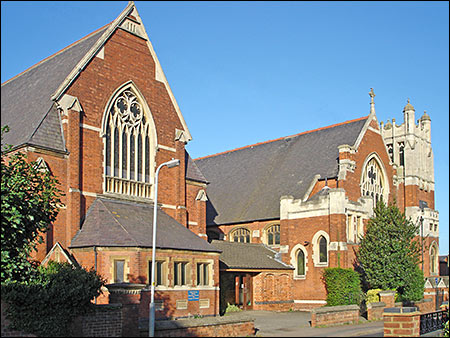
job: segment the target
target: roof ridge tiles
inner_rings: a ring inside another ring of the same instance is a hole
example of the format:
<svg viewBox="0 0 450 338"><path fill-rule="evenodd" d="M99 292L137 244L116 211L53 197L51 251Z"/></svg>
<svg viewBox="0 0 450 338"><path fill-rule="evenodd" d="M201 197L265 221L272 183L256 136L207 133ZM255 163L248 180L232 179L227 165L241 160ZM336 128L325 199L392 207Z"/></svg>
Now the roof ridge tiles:
<svg viewBox="0 0 450 338"><path fill-rule="evenodd" d="M112 22L109 23L99 28L92 32L67 46L51 55L43 59L11 78L2 83L1 86L3 86L14 80L19 77L51 59L67 50L71 48L88 38L97 33L111 24Z"/></svg>
<svg viewBox="0 0 450 338"><path fill-rule="evenodd" d="M349 120L335 124L307 131L301 132L300 133L275 139L265 141L237 148L218 153L205 156L194 159L194 161L195 161L222 155L236 151L242 150L248 148L265 144L278 141L285 139L296 137L301 135L310 133L339 126L342 125L351 123L366 119L370 116L369 115L351 120Z"/></svg>

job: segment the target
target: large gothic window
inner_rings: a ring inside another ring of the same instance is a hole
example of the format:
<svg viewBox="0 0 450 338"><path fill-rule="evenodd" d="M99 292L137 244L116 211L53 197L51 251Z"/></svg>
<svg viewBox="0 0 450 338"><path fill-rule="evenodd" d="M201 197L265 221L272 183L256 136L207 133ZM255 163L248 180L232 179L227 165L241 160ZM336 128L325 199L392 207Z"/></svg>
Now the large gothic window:
<svg viewBox="0 0 450 338"><path fill-rule="evenodd" d="M129 86L114 97L106 113L103 126L105 139L105 192L150 198L151 193L152 151L150 122L144 112L143 104L130 86Z"/></svg>
<svg viewBox="0 0 450 338"><path fill-rule="evenodd" d="M385 185L384 180L384 175L382 170L378 162L374 156L368 162L363 170L361 186L361 192L362 196L369 196L373 198L374 207L378 201L387 200L387 194Z"/></svg>

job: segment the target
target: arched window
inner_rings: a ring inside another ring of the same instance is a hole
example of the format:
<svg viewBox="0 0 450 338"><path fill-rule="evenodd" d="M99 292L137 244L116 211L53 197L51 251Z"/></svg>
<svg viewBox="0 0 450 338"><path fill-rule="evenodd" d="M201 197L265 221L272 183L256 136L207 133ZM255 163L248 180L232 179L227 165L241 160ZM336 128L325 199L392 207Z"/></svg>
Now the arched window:
<svg viewBox="0 0 450 338"><path fill-rule="evenodd" d="M327 263L328 259L327 246L327 241L325 237L323 236L322 235L319 239L319 262L322 263Z"/></svg>
<svg viewBox="0 0 450 338"><path fill-rule="evenodd" d="M124 194L134 196L150 198L151 190L151 180L153 173L154 152L150 147L155 147L150 140L153 140L152 133L153 121L145 112L147 106L138 98L137 91L133 89L133 85L127 85L113 97L105 113L103 124L103 134L105 138L104 146L105 180L104 190L108 193Z"/></svg>
<svg viewBox="0 0 450 338"><path fill-rule="evenodd" d="M383 171L376 158L372 157L367 163L364 168L362 175L361 182L361 196L367 196L372 197L374 208L378 201L387 201L387 187L385 187L385 179Z"/></svg>
<svg viewBox="0 0 450 338"><path fill-rule="evenodd" d="M297 253L297 270L296 272L297 276L305 276L306 268L305 270L306 264L304 251L300 249Z"/></svg>
<svg viewBox="0 0 450 338"><path fill-rule="evenodd" d="M280 225L278 224L277 224L270 226L266 231L267 245L280 245Z"/></svg>
<svg viewBox="0 0 450 338"><path fill-rule="evenodd" d="M435 245L433 244L430 249L430 274L433 275L437 275L438 273L438 265L437 250Z"/></svg>
<svg viewBox="0 0 450 338"><path fill-rule="evenodd" d="M239 228L235 230L230 234L230 241L237 242L246 243L250 243L250 231L247 229L243 228Z"/></svg>

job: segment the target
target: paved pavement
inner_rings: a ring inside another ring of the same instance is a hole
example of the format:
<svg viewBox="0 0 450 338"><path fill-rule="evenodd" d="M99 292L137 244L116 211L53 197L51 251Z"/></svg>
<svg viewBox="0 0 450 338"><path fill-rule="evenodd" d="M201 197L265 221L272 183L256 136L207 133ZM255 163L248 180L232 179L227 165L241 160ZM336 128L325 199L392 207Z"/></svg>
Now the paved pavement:
<svg viewBox="0 0 450 338"><path fill-rule="evenodd" d="M245 311L229 314L235 316L247 316L255 319L256 336L259 337L353 337L357 336L362 337L383 337L383 321L368 322L362 317L359 324L351 325L340 325L321 328L314 328L310 327L310 313L298 311L288 312L260 311Z"/></svg>

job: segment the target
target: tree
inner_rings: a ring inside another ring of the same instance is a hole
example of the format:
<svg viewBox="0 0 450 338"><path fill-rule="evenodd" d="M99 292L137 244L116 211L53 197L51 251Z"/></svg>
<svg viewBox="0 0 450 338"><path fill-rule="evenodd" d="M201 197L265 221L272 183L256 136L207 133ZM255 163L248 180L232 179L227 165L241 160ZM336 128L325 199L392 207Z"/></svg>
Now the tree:
<svg viewBox="0 0 450 338"><path fill-rule="evenodd" d="M363 279L368 288L393 289L397 290L401 300L406 300L413 301L423 299L424 283L423 271L418 267L420 252L420 247L418 242L415 238L418 233L418 225L416 225L403 214L394 203L387 206L382 202L378 202L374 211L374 216L369 220L366 233L361 239L359 250L357 254L357 259L363 274Z"/></svg>
<svg viewBox="0 0 450 338"><path fill-rule="evenodd" d="M27 281L35 270L33 268L35 264L29 258L31 253L36 247L38 243L42 243L42 235L55 220L59 211L58 206L60 202L61 192L58 188L58 182L49 171L41 171L35 162L28 162L25 154L18 152L11 152L11 146L3 145L3 135L10 129L6 126L1 129L2 144L1 149L1 211L2 215L1 222L1 284L16 281Z"/></svg>

